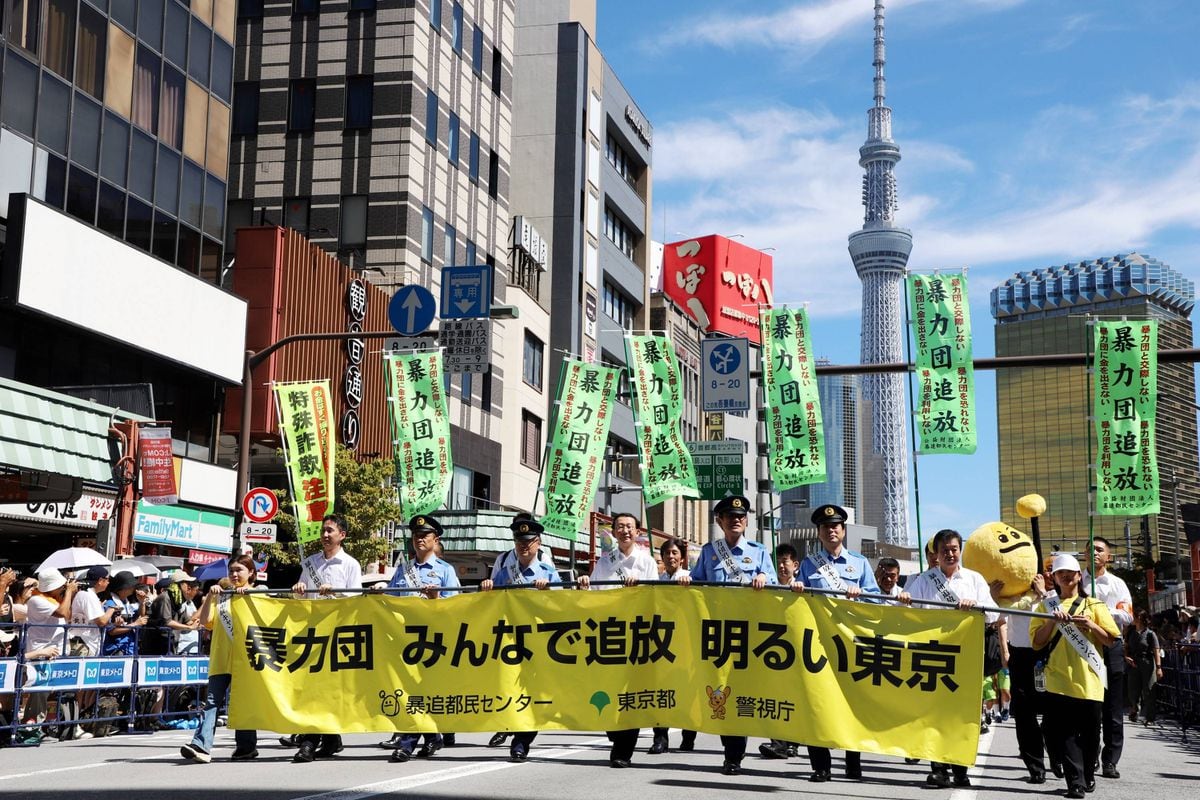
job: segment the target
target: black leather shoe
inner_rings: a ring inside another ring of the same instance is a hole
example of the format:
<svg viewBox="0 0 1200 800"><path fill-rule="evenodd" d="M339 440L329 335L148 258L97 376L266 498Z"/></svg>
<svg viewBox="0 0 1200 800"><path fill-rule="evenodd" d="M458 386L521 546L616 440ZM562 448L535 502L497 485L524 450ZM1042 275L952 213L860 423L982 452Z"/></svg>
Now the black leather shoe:
<svg viewBox="0 0 1200 800"><path fill-rule="evenodd" d="M1115 765L1111 764L1104 764L1102 768L1102 776L1111 779L1120 779L1120 774Z"/></svg>
<svg viewBox="0 0 1200 800"><path fill-rule="evenodd" d="M920 763L920 759L914 758L905 757L903 761L907 764L916 764Z"/></svg>
<svg viewBox="0 0 1200 800"><path fill-rule="evenodd" d="M770 760L786 759L786 751L782 752L776 749L773 743L769 742L759 744L758 750L762 758Z"/></svg>
<svg viewBox="0 0 1200 800"><path fill-rule="evenodd" d="M390 761L394 763L403 763L409 761L413 755L410 751L399 748L395 748L391 754Z"/></svg>
<svg viewBox="0 0 1200 800"><path fill-rule="evenodd" d="M449 733L447 734L443 734L443 747L452 747L456 745L456 734Z"/></svg>
<svg viewBox="0 0 1200 800"><path fill-rule="evenodd" d="M316 749L315 754L316 758L331 758L344 749L339 740L326 740L321 746Z"/></svg>
<svg viewBox="0 0 1200 800"><path fill-rule="evenodd" d="M311 742L305 741L300 743L299 747L292 760L297 763L306 763L314 761L316 757L316 748Z"/></svg>
<svg viewBox="0 0 1200 800"><path fill-rule="evenodd" d="M243 761L252 760L258 758L259 754L258 750L254 748L244 750L240 749L235 749L231 756L231 761Z"/></svg>
<svg viewBox="0 0 1200 800"><path fill-rule="evenodd" d="M968 788L972 785L968 776L954 777L952 783L953 786L959 788Z"/></svg>
<svg viewBox="0 0 1200 800"><path fill-rule="evenodd" d="M668 750L668 746L667 742L660 739L656 739L647 751L648 754L654 755L665 754Z"/></svg>
<svg viewBox="0 0 1200 800"><path fill-rule="evenodd" d="M510 749L510 761L515 763L524 762L528 756L528 750L527 746L521 743L514 743Z"/></svg>
<svg viewBox="0 0 1200 800"><path fill-rule="evenodd" d="M739 762L736 762L727 760L723 762L722 772L723 774L733 776L741 774L741 767Z"/></svg>
<svg viewBox="0 0 1200 800"><path fill-rule="evenodd" d="M1085 784L1084 792L1091 793L1095 792L1096 788L1096 783L1094 779Z"/></svg>
<svg viewBox="0 0 1200 800"><path fill-rule="evenodd" d="M631 761L624 759L610 759L610 767L616 769L622 769L631 767Z"/></svg>
<svg viewBox="0 0 1200 800"><path fill-rule="evenodd" d="M496 733L489 739L488 744L489 747L497 747L503 745L508 737L508 734L502 733Z"/></svg>
<svg viewBox="0 0 1200 800"><path fill-rule="evenodd" d="M863 776L861 767L847 767L845 774L846 778L850 780L862 780Z"/></svg>
<svg viewBox="0 0 1200 800"><path fill-rule="evenodd" d="M694 740L683 740L677 749L682 752L690 752L695 750L695 744Z"/></svg>
<svg viewBox="0 0 1200 800"><path fill-rule="evenodd" d="M1050 765L1051 770L1055 777L1061 779L1064 775L1062 764L1060 762L1052 761L1051 760Z"/></svg>
<svg viewBox="0 0 1200 800"><path fill-rule="evenodd" d="M1029 777L1027 782L1031 784L1043 784L1047 781L1044 773L1031 773Z"/></svg>
<svg viewBox="0 0 1200 800"><path fill-rule="evenodd" d="M1081 790L1077 789L1069 789L1064 796L1065 798L1069 798L1073 800L1078 800L1085 797L1085 793Z"/></svg>
<svg viewBox="0 0 1200 800"><path fill-rule="evenodd" d="M296 735L285 736L279 737L278 742L282 747L291 748L297 747L299 743L298 743Z"/></svg>
<svg viewBox="0 0 1200 800"><path fill-rule="evenodd" d="M435 743L425 743L415 754L417 758L431 758L441 747Z"/></svg>
<svg viewBox="0 0 1200 800"><path fill-rule="evenodd" d="M816 783L831 781L831 772L827 770L818 770L811 773L808 780Z"/></svg>
<svg viewBox="0 0 1200 800"><path fill-rule="evenodd" d="M931 773L926 777L925 786L936 788L950 788L951 785L950 776L940 773Z"/></svg>
<svg viewBox="0 0 1200 800"><path fill-rule="evenodd" d="M387 740L379 742L378 747L386 749L394 749L398 747L402 738L401 734L397 733Z"/></svg>

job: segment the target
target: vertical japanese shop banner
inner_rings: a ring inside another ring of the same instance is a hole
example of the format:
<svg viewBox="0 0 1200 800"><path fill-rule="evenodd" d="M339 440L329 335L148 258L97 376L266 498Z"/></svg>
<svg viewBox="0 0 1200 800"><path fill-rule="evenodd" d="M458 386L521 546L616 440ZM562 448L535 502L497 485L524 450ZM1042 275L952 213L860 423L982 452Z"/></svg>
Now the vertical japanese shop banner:
<svg viewBox="0 0 1200 800"><path fill-rule="evenodd" d="M1096 464L1096 513L1102 515L1145 515L1160 513L1159 480L1156 458L1155 423L1157 392L1157 321L1102 322L1097 321L1094 330L1094 403L1093 412L1098 448Z"/></svg>
<svg viewBox="0 0 1200 800"><path fill-rule="evenodd" d="M274 391L297 526L298 539L301 544L319 539L322 518L333 510L335 498L335 438L329 380L324 381L275 384Z"/></svg>
<svg viewBox="0 0 1200 800"><path fill-rule="evenodd" d="M825 482L826 478L826 463L821 411L807 315L805 310L763 310L761 327L764 343L762 368L766 398L766 421L769 450L768 461L775 490L781 491L798 485Z"/></svg>
<svg viewBox="0 0 1200 800"><path fill-rule="evenodd" d="M644 501L646 506L658 504L670 497L679 496L696 498L700 496L693 461L682 435L683 391L678 362L669 339L664 336L626 336L627 361L633 387L636 424L642 468Z"/></svg>
<svg viewBox="0 0 1200 800"><path fill-rule="evenodd" d="M403 519L436 511L444 504L452 477L451 435L446 396L444 389L441 351L389 353L384 355L396 477Z"/></svg>
<svg viewBox="0 0 1200 800"><path fill-rule="evenodd" d="M147 427L138 430L142 501L151 505L173 505L178 503L178 491L174 466L171 429L166 427Z"/></svg>
<svg viewBox="0 0 1200 800"><path fill-rule="evenodd" d="M919 390L916 412L920 437L920 454L971 454L976 451L977 439L974 392L973 353L965 274L960 273L943 275L908 275L908 286L915 346L915 361Z"/></svg>
<svg viewBox="0 0 1200 800"><path fill-rule="evenodd" d="M604 468L603 455L611 423L611 412L619 379L619 369L567 359L564 363L554 424L551 430L543 481L546 509L542 522L546 530L574 541L579 531L583 530L595 495L598 478Z"/></svg>

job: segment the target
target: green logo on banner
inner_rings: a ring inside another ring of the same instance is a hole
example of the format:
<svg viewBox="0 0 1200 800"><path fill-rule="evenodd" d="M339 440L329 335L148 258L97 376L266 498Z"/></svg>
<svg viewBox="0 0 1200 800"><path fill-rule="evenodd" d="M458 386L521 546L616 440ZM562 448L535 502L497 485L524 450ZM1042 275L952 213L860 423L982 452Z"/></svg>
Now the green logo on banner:
<svg viewBox="0 0 1200 800"><path fill-rule="evenodd" d="M1130 321L1126 322L1096 322L1094 333L1094 421L1098 448L1096 464L1096 513L1103 515L1144 515L1160 513L1159 480L1156 460L1155 425L1157 394L1157 321Z"/></svg>
<svg viewBox="0 0 1200 800"><path fill-rule="evenodd" d="M584 524L591 507L600 473L604 470L603 453L607 442L619 376L619 369L573 360L564 360L555 424L552 428L543 486L547 510L542 522L546 530L574 541Z"/></svg>
<svg viewBox="0 0 1200 800"><path fill-rule="evenodd" d="M413 353L386 353L384 360L391 425L396 479L399 487L399 497L404 519L434 511L443 506L452 476L451 435L442 375L441 351Z"/></svg>
<svg viewBox="0 0 1200 800"><path fill-rule="evenodd" d="M331 416L330 383L326 381L278 384L273 387L294 507L299 541L305 543L319 539L322 520L325 515L333 511L335 496L335 435Z"/></svg>
<svg viewBox="0 0 1200 800"><path fill-rule="evenodd" d="M915 345L915 363L919 389L917 410L921 454L953 453L970 454L975 452L977 444L971 328L965 276L961 272L944 275L908 275L908 287Z"/></svg>
<svg viewBox="0 0 1200 800"><path fill-rule="evenodd" d="M679 366L670 341L666 336L630 336L626 338L627 357L634 393L636 423L643 478L643 493L645 505L652 506L674 496L699 497L695 471L691 456L682 437L681 424L683 409L682 385Z"/></svg>
<svg viewBox="0 0 1200 800"><path fill-rule="evenodd" d="M762 368L767 400L766 411L770 475L777 491L804 484L825 482L826 478L825 447L817 382L811 349L810 331L806 310L763 310L761 328L765 345Z"/></svg>

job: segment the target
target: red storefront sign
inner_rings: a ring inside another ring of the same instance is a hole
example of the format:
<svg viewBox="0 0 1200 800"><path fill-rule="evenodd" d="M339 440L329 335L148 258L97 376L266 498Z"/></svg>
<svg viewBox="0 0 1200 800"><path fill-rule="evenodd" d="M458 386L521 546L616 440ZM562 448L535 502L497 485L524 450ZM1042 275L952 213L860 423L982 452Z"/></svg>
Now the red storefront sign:
<svg viewBox="0 0 1200 800"><path fill-rule="evenodd" d="M173 505L179 502L172 449L171 432L169 428L142 428L139 432L139 457L141 468L141 482L142 500L149 505Z"/></svg>
<svg viewBox="0 0 1200 800"><path fill-rule="evenodd" d="M665 293L690 315L706 333L717 332L732 336L745 337L755 344L762 344L759 329L759 307L772 304L773 259L768 254L718 235L711 235L667 244L664 249L663 264L663 288Z"/></svg>
<svg viewBox="0 0 1200 800"><path fill-rule="evenodd" d="M187 559L189 563L200 566L206 565L213 562L229 558L229 555L225 554L189 549Z"/></svg>

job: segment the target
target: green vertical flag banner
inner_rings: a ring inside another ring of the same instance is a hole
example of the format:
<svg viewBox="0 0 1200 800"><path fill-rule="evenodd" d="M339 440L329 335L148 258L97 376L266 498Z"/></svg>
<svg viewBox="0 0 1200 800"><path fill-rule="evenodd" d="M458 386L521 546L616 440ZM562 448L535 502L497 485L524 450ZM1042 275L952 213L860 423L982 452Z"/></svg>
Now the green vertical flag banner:
<svg viewBox="0 0 1200 800"><path fill-rule="evenodd" d="M824 482L826 478L825 446L817 381L811 347L811 334L806 311L782 309L762 311L761 328L765 341L762 369L767 401L765 410L769 450L768 462L775 490L780 491L800 485Z"/></svg>
<svg viewBox="0 0 1200 800"><path fill-rule="evenodd" d="M452 476L451 435L440 350L410 353L384 353L384 360L393 444L393 455L400 503L405 520L417 515L430 513L442 507L447 496Z"/></svg>
<svg viewBox="0 0 1200 800"><path fill-rule="evenodd" d="M670 340L664 336L626 336L627 361L634 390L634 402L643 480L643 494L646 507L655 505L671 497L679 496L695 498L700 496L693 461L682 435L681 424L683 409L682 384L679 365Z"/></svg>
<svg viewBox="0 0 1200 800"><path fill-rule="evenodd" d="M977 446L972 343L966 280L962 272L943 275L908 275L908 288L915 343L915 363L919 387L917 412L921 454L973 454Z"/></svg>
<svg viewBox="0 0 1200 800"><path fill-rule="evenodd" d="M598 478L604 468L603 455L607 442L619 377L619 369L568 359L563 362L556 418L551 430L543 486L547 511L542 520L545 529L573 541L584 527L596 492Z"/></svg>
<svg viewBox="0 0 1200 800"><path fill-rule="evenodd" d="M313 382L275 384L274 391L297 526L297 537L302 544L319 539L323 516L333 512L335 497L335 438L329 380Z"/></svg>
<svg viewBox="0 0 1200 800"><path fill-rule="evenodd" d="M1094 329L1094 421L1098 447L1096 465L1096 514L1134 516L1160 513L1159 477L1156 459L1155 430L1158 342L1156 321L1130 321L1126 322L1096 322Z"/></svg>

